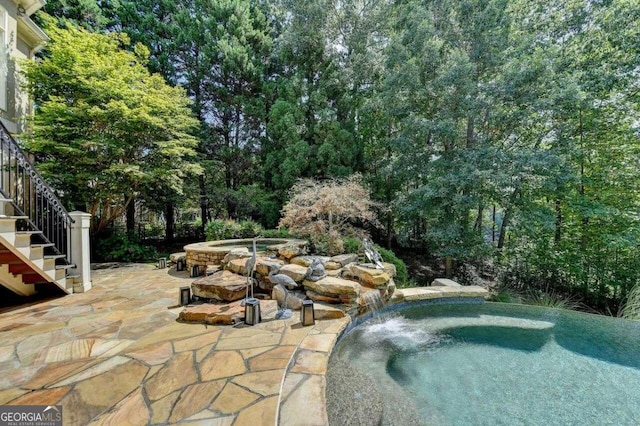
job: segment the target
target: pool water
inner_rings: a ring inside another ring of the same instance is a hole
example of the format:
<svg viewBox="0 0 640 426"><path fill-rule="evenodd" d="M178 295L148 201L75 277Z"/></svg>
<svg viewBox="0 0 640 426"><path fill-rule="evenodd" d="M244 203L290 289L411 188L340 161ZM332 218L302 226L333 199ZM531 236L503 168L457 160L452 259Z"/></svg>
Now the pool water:
<svg viewBox="0 0 640 426"><path fill-rule="evenodd" d="M528 306L486 303L477 305L415 306L374 318L356 327L341 339L333 353L327 375L327 403L330 424L348 424L343 419L352 416L363 404L363 392L375 395L380 418L361 418L375 412L375 408L364 410L359 421L349 424L509 425L640 425L640 322L629 321L568 311ZM342 383L337 393L335 377L344 376L350 372L368 379L366 387Z"/></svg>

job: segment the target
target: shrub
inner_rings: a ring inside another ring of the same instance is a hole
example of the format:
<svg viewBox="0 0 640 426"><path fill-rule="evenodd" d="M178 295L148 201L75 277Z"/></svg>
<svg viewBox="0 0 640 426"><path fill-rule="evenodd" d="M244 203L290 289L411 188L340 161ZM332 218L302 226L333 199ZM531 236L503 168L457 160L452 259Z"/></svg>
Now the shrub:
<svg viewBox="0 0 640 426"><path fill-rule="evenodd" d="M393 251L386 249L376 245L378 251L382 257L384 261L395 265L396 269L396 275L395 280L397 285L401 286L405 286L407 282L408 277L406 263L405 265L404 261L397 257Z"/></svg>
<svg viewBox="0 0 640 426"><path fill-rule="evenodd" d="M301 179L291 188L289 201L282 210L283 215L278 227L285 227L294 233L310 239L311 243L315 246L318 253L337 254L343 250L342 236L363 236L367 233L360 227L366 223L377 225L377 219L374 209L377 205L370 197L369 192L362 186L360 175L356 175L340 180L334 179L319 181L308 179Z"/></svg>
<svg viewBox="0 0 640 426"><path fill-rule="evenodd" d="M189 222L177 222L175 228L175 236L178 238L182 238L191 240L201 238L201 222L199 218L197 221Z"/></svg>
<svg viewBox="0 0 640 426"><path fill-rule="evenodd" d="M238 233L236 238L252 238L261 234L262 230L261 225L257 223L250 220L242 220L238 225Z"/></svg>
<svg viewBox="0 0 640 426"><path fill-rule="evenodd" d="M563 295L552 290L547 289L546 291L540 290L532 290L527 293L523 299L524 304L547 307L551 308L575 310L581 308L582 304L574 297Z"/></svg>
<svg viewBox="0 0 640 426"><path fill-rule="evenodd" d="M490 301L494 302L509 303L522 304L523 302L522 294L517 290L509 287L505 285L500 285L491 292Z"/></svg>
<svg viewBox="0 0 640 426"><path fill-rule="evenodd" d="M245 238L252 238L261 234L262 228L259 224L250 220L244 220L240 222L237 222L233 220L213 220L208 222L205 229L206 241Z"/></svg>
<svg viewBox="0 0 640 426"><path fill-rule="evenodd" d="M97 242L96 249L96 254L98 258L106 261L127 262L144 261L154 259L158 257L157 251L155 247L142 245L137 237L133 236L128 236L122 232L117 232L107 237L101 239Z"/></svg>
<svg viewBox="0 0 640 426"><path fill-rule="evenodd" d="M266 238L295 238L295 236L289 232L289 230L285 228L280 228L282 229L274 229L262 230L261 235Z"/></svg>
<svg viewBox="0 0 640 426"><path fill-rule="evenodd" d="M352 237L345 237L343 240L344 253L349 253L362 254L363 252L362 240Z"/></svg>
<svg viewBox="0 0 640 426"><path fill-rule="evenodd" d="M314 253L324 255L332 256L344 253L343 240L337 232L333 231L329 234L325 234L318 236L314 239L312 241L314 248Z"/></svg>

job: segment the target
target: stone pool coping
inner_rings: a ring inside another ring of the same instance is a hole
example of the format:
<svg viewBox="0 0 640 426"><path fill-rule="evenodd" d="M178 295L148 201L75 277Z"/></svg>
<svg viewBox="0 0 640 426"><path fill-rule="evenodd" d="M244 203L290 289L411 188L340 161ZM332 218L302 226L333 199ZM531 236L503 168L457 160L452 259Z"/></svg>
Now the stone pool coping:
<svg viewBox="0 0 640 426"><path fill-rule="evenodd" d="M297 312L288 320L275 320L273 304L265 303L265 321L255 326L212 326L178 323L176 319L183 308L177 306L179 288L193 281L187 273L145 265L134 265L91 272L94 286L91 292L72 295L0 312L0 404L41 405L63 405L64 425L133 424L245 425L268 424L297 425L326 424L325 374L330 354L339 337L351 322L349 318L317 321L313 327L300 326ZM447 290L420 292L425 297L433 297ZM415 289L407 293L403 289L399 295L418 297Z"/></svg>

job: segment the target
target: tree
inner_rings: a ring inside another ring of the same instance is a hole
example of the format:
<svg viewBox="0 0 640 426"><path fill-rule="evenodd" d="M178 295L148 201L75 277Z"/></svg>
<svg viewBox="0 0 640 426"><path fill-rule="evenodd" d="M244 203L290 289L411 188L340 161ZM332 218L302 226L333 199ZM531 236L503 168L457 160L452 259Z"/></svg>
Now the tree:
<svg viewBox="0 0 640 426"><path fill-rule="evenodd" d="M118 0L48 0L43 10L47 14L56 18L61 27L68 23L92 31L99 31L109 27L114 11L118 6ZM39 24L43 22L41 13L36 16L36 20Z"/></svg>
<svg viewBox="0 0 640 426"><path fill-rule="evenodd" d="M257 201L245 195L253 193L253 186L258 177L257 157L265 130L266 105L262 90L271 52L272 41L269 24L257 1L226 0L213 2L209 0L144 1L123 1L118 13L122 30L131 33L134 39L150 46L152 52L150 66L159 71L171 82L182 85L193 102L194 112L200 123L198 139L204 173L199 176L200 199L203 230L212 213L235 218L247 213L246 205L257 206Z"/></svg>
<svg viewBox="0 0 640 426"><path fill-rule="evenodd" d="M524 195L525 201L514 212L514 225L511 242L508 246L513 276L525 283L544 285L549 282L565 291L580 294L589 305L613 311L631 288L639 282L637 248L640 241L640 226L637 215L639 177L635 157L638 147L637 126L629 121L628 117L637 115L637 80L633 70L638 59L638 51L628 47L640 39L638 9L625 0L602 3L567 1L557 2L552 9L542 2L517 2L512 13L527 19L513 19L521 24L514 30L530 39L530 50L541 52L551 71L543 82L553 90L545 97L546 105L539 117L549 129L542 141L547 153L555 162L537 190Z"/></svg>
<svg viewBox="0 0 640 426"><path fill-rule="evenodd" d="M367 130L359 126L362 95L372 84L380 70L372 66L368 55L370 41L376 39L377 29L373 23L378 17L381 1L344 3L328 0L312 2L296 0L279 1L269 15L274 28L274 53L265 91L267 101L266 130L260 153L263 181L272 205L284 205L289 189L300 178L314 178L345 177L365 170L365 145L362 134Z"/></svg>
<svg viewBox="0 0 640 426"><path fill-rule="evenodd" d="M169 87L159 75L151 75L144 66L149 52L141 45L134 46L135 53L121 49L129 43L127 36L119 33L102 35L71 27L59 28L52 25L46 28L51 39L43 58L23 64L28 89L36 104L33 133L26 143L26 148L36 155L41 172L61 191L64 202L71 208L86 208L95 218L93 232L98 233L120 216L131 202L139 195L166 192L182 193L183 179L189 174L199 172L199 166L190 163L197 141L191 133L197 123L190 113L190 103L182 88Z"/></svg>
<svg viewBox="0 0 640 426"><path fill-rule="evenodd" d="M282 210L282 218L279 225L296 234L309 237L316 246L318 251L322 245L330 255L342 253L342 238L346 236L366 236L365 225L377 225L377 217L374 208L379 206L370 198L369 191L361 184L361 175L353 175L343 179L331 179L320 181L309 179L301 179L291 188L289 201Z"/></svg>

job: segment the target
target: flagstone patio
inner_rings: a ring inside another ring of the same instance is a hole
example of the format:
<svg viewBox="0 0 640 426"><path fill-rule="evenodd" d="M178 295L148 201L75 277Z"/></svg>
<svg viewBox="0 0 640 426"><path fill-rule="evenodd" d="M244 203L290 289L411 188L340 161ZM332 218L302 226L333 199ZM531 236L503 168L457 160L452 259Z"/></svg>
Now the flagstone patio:
<svg viewBox="0 0 640 426"><path fill-rule="evenodd" d="M349 318L319 321L312 327L301 327L297 314L286 320L275 320L276 301L262 301L263 322L255 326L214 326L176 322L182 308L177 306L179 288L192 282L187 273L144 265L132 265L127 267L93 271L93 288L90 292L68 296L1 313L0 320L0 404L21 404L62 405L64 425L118 425L173 424L204 425L327 425L324 390L324 375L329 354L339 334L349 322Z"/></svg>

